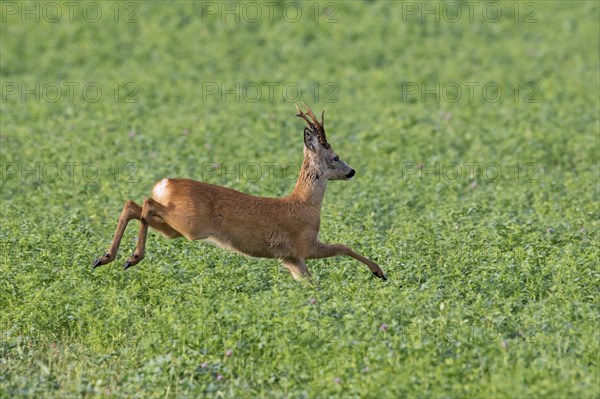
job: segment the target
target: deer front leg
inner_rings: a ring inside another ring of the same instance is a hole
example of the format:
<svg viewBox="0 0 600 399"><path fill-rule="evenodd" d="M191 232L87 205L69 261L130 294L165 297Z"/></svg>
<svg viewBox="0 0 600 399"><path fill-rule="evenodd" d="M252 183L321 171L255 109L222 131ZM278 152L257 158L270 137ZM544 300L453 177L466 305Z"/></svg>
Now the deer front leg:
<svg viewBox="0 0 600 399"><path fill-rule="evenodd" d="M287 258L283 260L283 264L290 272L295 280L300 280L306 278L310 278L311 276L303 259L299 259L291 258Z"/></svg>
<svg viewBox="0 0 600 399"><path fill-rule="evenodd" d="M340 244L327 244L318 242L308 258L311 259L327 258L342 255L348 255L368 266L372 273L383 280L387 280L387 278L383 271L378 264L367 258L357 253L347 246Z"/></svg>
<svg viewBox="0 0 600 399"><path fill-rule="evenodd" d="M106 253L102 256L95 259L92 266L95 268L99 266L107 264L113 261L116 257L121 240L128 223L133 219L140 219L142 211L142 207L138 205L132 200L128 200L125 204L119 218L116 231L112 242Z"/></svg>

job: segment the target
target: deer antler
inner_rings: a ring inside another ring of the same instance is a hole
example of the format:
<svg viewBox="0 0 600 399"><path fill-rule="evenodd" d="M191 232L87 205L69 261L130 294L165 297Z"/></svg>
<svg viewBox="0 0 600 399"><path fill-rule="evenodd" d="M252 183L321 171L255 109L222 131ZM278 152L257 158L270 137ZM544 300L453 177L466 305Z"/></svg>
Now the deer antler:
<svg viewBox="0 0 600 399"><path fill-rule="evenodd" d="M298 112L296 116L300 117L304 119L308 125L310 129L316 132L320 143L325 146L329 146L328 145L325 132L324 123L324 112L323 110L320 123L310 108L303 103L307 110L307 114L306 114L296 105ZM308 119L307 115L312 119L312 121Z"/></svg>
<svg viewBox="0 0 600 399"><path fill-rule="evenodd" d="M295 115L302 118L306 121L309 128L313 128L313 124L306 116L306 114L301 111L297 104L295 104L298 114Z"/></svg>

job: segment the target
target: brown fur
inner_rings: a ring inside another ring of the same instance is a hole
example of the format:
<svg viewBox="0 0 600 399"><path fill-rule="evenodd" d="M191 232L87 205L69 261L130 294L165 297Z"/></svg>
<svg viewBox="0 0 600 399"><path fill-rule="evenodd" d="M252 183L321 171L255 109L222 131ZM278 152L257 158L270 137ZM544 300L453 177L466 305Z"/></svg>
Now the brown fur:
<svg viewBox="0 0 600 399"><path fill-rule="evenodd" d="M169 238L185 237L190 240L207 239L226 249L234 250L249 256L281 259L295 279L311 276L303 260L341 255L348 255L367 265L371 271L379 277L385 279L384 273L376 263L340 244L325 244L318 241L321 206L328 180L344 180L354 176L354 170L340 160L326 141L323 123L319 124L312 112L308 110L312 123L300 112L311 128L305 128L304 159L296 186L290 195L282 198L271 198L257 197L228 188L188 179L163 179L155 184L151 198L146 198L141 207L132 201L127 201L120 217L112 244L104 256L95 260L94 267L109 263L114 260L127 223L134 218L141 221L138 243L134 253L125 264L125 269L136 264L144 258L148 225Z"/></svg>

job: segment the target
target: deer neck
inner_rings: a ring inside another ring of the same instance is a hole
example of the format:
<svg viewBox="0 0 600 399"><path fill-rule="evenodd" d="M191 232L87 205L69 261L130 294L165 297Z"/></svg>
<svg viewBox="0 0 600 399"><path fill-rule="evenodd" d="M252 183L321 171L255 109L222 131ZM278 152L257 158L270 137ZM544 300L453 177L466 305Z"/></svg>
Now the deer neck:
<svg viewBox="0 0 600 399"><path fill-rule="evenodd" d="M290 197L308 205L316 207L320 209L321 207L326 187L327 187L327 181L315 166L310 162L309 158L305 155L301 168L297 182L294 189L291 194Z"/></svg>

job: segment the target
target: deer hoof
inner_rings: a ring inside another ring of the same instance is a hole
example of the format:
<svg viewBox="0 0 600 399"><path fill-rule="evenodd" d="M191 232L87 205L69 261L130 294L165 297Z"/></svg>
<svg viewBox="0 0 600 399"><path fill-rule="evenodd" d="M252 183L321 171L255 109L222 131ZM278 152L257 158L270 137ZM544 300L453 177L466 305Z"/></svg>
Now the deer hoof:
<svg viewBox="0 0 600 399"><path fill-rule="evenodd" d="M389 280L388 279L386 275L381 271L376 271L378 272L373 272L373 274L385 281Z"/></svg>
<svg viewBox="0 0 600 399"><path fill-rule="evenodd" d="M124 265L124 270L126 270L130 267L134 265L128 260L127 260Z"/></svg>
<svg viewBox="0 0 600 399"><path fill-rule="evenodd" d="M114 260L114 256L111 256L108 252L101 256L95 259L92 266L93 266L93 268L107 264L113 261Z"/></svg>

